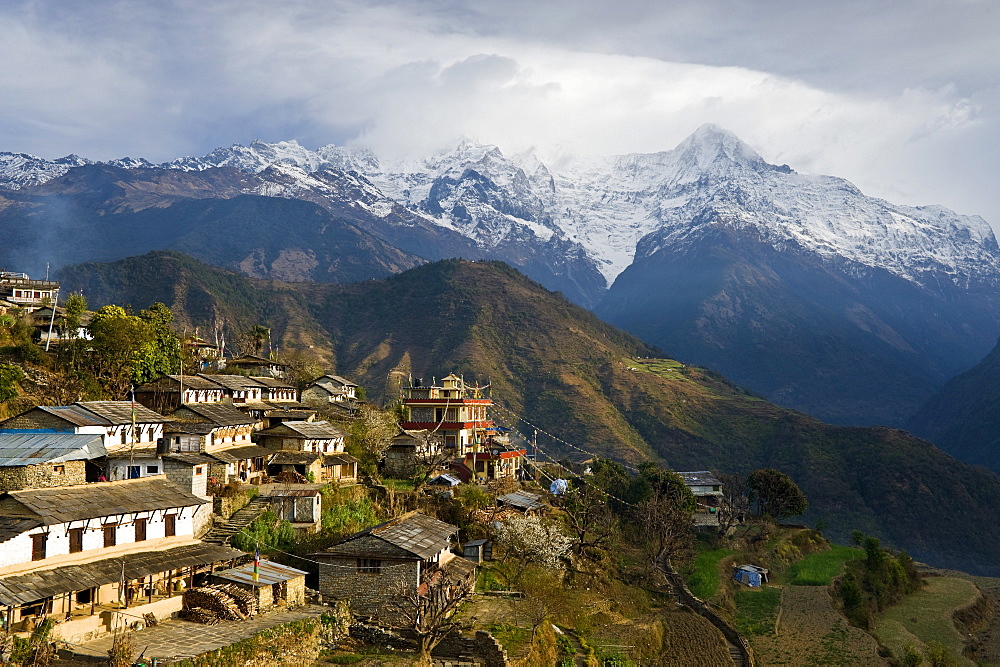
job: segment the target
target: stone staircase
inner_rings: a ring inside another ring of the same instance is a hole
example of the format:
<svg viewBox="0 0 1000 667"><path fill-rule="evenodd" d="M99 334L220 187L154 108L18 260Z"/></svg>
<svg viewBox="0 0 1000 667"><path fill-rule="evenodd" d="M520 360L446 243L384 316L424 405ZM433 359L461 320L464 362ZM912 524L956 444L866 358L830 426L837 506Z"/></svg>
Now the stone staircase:
<svg viewBox="0 0 1000 667"><path fill-rule="evenodd" d="M270 504L267 500L259 497L250 501L246 506L234 513L226 523L214 527L201 538L203 542L227 546L234 535L249 525L262 514L269 509Z"/></svg>

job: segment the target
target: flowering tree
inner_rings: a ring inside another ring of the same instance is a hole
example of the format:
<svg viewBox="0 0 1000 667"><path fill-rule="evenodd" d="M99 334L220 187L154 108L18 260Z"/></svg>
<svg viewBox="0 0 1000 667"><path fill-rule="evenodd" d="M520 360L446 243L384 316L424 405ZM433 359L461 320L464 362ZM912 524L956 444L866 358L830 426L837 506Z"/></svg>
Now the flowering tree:
<svg viewBox="0 0 1000 667"><path fill-rule="evenodd" d="M573 544L573 538L565 534L558 523L535 515L524 515L512 513L501 519L495 528L496 541L502 547L505 558L512 558L522 563L534 563L551 568L562 568L562 560L570 550Z"/></svg>

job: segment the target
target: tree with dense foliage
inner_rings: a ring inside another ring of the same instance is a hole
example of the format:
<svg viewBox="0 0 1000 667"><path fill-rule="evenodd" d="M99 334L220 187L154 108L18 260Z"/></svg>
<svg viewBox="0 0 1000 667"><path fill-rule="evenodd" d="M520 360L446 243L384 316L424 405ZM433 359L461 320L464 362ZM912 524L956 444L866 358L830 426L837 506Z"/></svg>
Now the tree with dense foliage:
<svg viewBox="0 0 1000 667"><path fill-rule="evenodd" d="M906 595L919 590L921 578L911 557L904 552L893 552L882 548L879 539L855 531L854 538L865 550L865 558L848 563L846 573L836 585L836 591L849 621L857 626L867 630L874 615L899 601Z"/></svg>
<svg viewBox="0 0 1000 667"><path fill-rule="evenodd" d="M172 317L170 309L161 303L156 303L136 316L115 305L105 306L95 312L88 327L93 339L90 344L93 351L90 360L91 370L102 386L106 394L115 399L125 396L131 385L146 382L176 370L180 362L180 345L177 337L169 327Z"/></svg>
<svg viewBox="0 0 1000 667"><path fill-rule="evenodd" d="M252 354L259 356L263 353L264 344L270 340L270 329L258 323L242 334L240 338L240 350L242 354Z"/></svg>
<svg viewBox="0 0 1000 667"><path fill-rule="evenodd" d="M804 494L789 476L774 469L758 469L750 473L747 480L747 484L757 502L759 514L778 520L785 518L802 514L808 507L808 502Z"/></svg>
<svg viewBox="0 0 1000 667"><path fill-rule="evenodd" d="M0 364L0 402L5 402L14 398L18 395L18 384L25 376L21 369L17 366L10 364Z"/></svg>

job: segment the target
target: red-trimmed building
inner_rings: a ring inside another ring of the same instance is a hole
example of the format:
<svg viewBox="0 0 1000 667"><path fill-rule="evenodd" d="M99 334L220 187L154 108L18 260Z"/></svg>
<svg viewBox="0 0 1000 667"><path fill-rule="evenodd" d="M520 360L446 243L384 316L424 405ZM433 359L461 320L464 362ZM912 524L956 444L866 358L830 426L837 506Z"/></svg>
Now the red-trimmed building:
<svg viewBox="0 0 1000 667"><path fill-rule="evenodd" d="M450 373L437 384L426 385L421 381L403 389L406 420L401 423L402 429L409 431L424 430L443 440L445 448L456 456L452 466L464 481L493 479L517 476L527 451L511 445L506 434L489 419L488 409L494 404L491 399L483 396L481 388L467 386L462 378Z"/></svg>
<svg viewBox="0 0 1000 667"><path fill-rule="evenodd" d="M480 388L468 387L461 378L451 373L441 380L440 385L424 385L420 379L415 385L403 388L403 403L406 419L399 425L406 431L428 430L443 439L445 447L457 456L464 456L467 452L485 451L487 432L494 430L495 424L489 420L487 412L492 403L491 399L483 397Z"/></svg>

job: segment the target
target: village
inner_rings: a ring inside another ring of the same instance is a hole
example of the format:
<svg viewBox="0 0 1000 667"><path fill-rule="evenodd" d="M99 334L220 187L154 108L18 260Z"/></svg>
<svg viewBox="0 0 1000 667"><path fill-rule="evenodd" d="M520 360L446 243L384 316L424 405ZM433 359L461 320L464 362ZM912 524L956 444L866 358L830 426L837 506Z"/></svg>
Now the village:
<svg viewBox="0 0 1000 667"><path fill-rule="evenodd" d="M223 650L269 628L323 619L326 647L368 645L391 651L412 651L418 662L495 665L529 664L545 652L575 654L579 646L553 635L547 649L542 641L518 662L507 650L521 645L503 638L531 567L562 569L570 561L600 567L616 510L647 516L648 569L661 569L696 530L726 535L746 518L748 506L727 496L722 481L708 470L673 473L648 465L633 479L621 466L574 447L570 455L554 456L541 449L491 397L491 390L453 373L429 380L408 378L392 411L368 404L359 385L330 371L299 388L285 379L289 366L261 353L226 356L221 348L193 334L181 341L197 372L167 374L134 386L118 399L35 406L0 422L0 620L8 636L27 642L44 628L44 642L68 664L129 664L137 651L161 665ZM59 283L4 274L1 306L35 323L39 347L89 337L85 322L67 332L63 310L54 305ZM699 612L718 628L722 653L741 665L753 662L748 644L725 621L705 606ZM382 512L331 530L332 516L352 503L369 503L372 497ZM752 587L767 581L768 569L747 564L734 567L734 579ZM660 491L641 501L623 485L637 480Z"/></svg>

